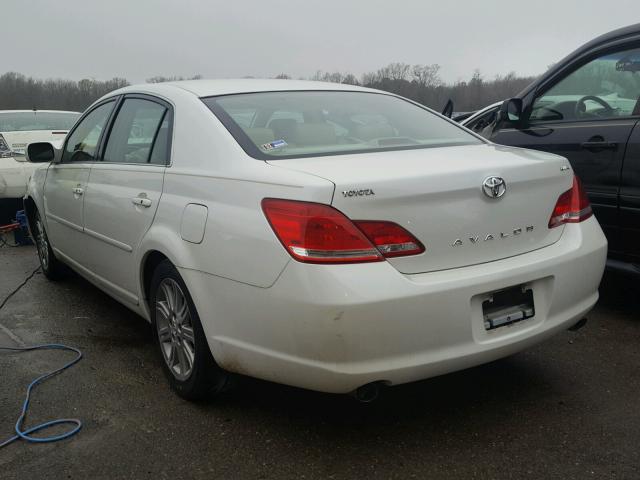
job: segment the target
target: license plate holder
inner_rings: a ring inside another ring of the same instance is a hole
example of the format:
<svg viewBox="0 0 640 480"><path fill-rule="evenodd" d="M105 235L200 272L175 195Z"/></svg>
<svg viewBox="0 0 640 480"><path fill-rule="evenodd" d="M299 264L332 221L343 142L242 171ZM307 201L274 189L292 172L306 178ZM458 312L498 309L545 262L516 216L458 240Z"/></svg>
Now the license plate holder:
<svg viewBox="0 0 640 480"><path fill-rule="evenodd" d="M482 303L484 326L487 331L494 330L501 327L512 325L535 316L535 308L534 304L533 291L529 286L522 285L505 289L490 293L486 299Z"/></svg>

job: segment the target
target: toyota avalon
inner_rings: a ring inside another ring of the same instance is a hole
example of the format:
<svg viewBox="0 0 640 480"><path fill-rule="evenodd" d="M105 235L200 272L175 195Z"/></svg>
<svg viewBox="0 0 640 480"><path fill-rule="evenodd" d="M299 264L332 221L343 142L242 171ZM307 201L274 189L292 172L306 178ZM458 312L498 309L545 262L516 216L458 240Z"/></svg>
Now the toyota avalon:
<svg viewBox="0 0 640 480"><path fill-rule="evenodd" d="M163 368L173 389L187 399L200 398L223 390L230 372L315 390L338 393L357 392L365 400L377 386L397 385L455 371L513 354L581 321L596 302L608 246L579 181L566 158L547 153L495 145L419 104L388 93L353 86L285 80L223 80L180 82L126 87L97 100L74 126L60 151L47 142L28 145L29 161L52 163L35 171L25 201L43 272L51 279L59 278L64 264L152 323Z"/></svg>

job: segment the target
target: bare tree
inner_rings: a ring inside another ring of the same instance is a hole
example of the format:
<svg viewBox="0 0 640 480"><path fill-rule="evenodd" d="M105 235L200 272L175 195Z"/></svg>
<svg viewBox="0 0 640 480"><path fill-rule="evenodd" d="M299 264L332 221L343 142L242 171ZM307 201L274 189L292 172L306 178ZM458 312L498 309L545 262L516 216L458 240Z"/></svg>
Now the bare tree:
<svg viewBox="0 0 640 480"><path fill-rule="evenodd" d="M197 74L186 78L182 76L168 76L170 77L162 76L156 76L146 79L146 83L161 83L175 81L182 81L186 79L189 80L198 80L203 78L201 74Z"/></svg>
<svg viewBox="0 0 640 480"><path fill-rule="evenodd" d="M442 81L439 75L440 65L436 64L426 65L415 64L412 68L413 79L423 88L429 88L436 87L442 84Z"/></svg>
<svg viewBox="0 0 640 480"><path fill-rule="evenodd" d="M383 78L396 81L404 80L407 81L412 67L408 64L396 62L397 63L391 63L382 69L381 70L383 73Z"/></svg>
<svg viewBox="0 0 640 480"><path fill-rule="evenodd" d="M354 74L348 73L344 74L340 72L325 72L318 70L311 78L312 80L317 81L321 81L335 83L342 83L354 85L360 84Z"/></svg>
<svg viewBox="0 0 640 480"><path fill-rule="evenodd" d="M356 76L351 73L348 73L343 76L341 84L342 83L352 85L359 85L358 78L357 80Z"/></svg>

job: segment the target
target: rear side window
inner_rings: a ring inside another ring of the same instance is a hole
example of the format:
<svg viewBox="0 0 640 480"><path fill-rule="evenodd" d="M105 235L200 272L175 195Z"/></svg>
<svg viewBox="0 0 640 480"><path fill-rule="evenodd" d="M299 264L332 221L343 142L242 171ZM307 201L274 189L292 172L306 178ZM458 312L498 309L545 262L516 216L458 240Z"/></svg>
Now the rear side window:
<svg viewBox="0 0 640 480"><path fill-rule="evenodd" d="M96 157L98 142L111 112L115 104L115 101L110 101L97 107L85 116L70 135L66 144L62 159L63 162L80 162L95 161Z"/></svg>
<svg viewBox="0 0 640 480"><path fill-rule="evenodd" d="M152 101L136 98L127 98L121 105L108 138L103 158L104 162L119 163L139 163L143 164L152 163L165 164L167 159L165 154L168 136L169 123L167 118L167 108L160 104ZM164 144L164 152L159 152L163 147L153 148L157 144Z"/></svg>
<svg viewBox="0 0 640 480"><path fill-rule="evenodd" d="M171 112L167 111L160 126L159 130L156 136L156 139L153 146L149 163L160 165L169 165L169 139L171 123Z"/></svg>
<svg viewBox="0 0 640 480"><path fill-rule="evenodd" d="M297 158L313 156L424 148L442 146L480 144L480 140L457 125L439 117L428 110L403 99L390 95L362 92L336 91L284 91L229 95L204 98L203 101L221 121L248 154L259 159Z"/></svg>

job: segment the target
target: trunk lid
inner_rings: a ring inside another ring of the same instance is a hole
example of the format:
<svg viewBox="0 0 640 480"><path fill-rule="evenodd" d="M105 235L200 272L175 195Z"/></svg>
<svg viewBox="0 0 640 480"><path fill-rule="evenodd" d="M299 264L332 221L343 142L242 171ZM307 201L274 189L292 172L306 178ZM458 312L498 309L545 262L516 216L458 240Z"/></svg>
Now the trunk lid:
<svg viewBox="0 0 640 480"><path fill-rule="evenodd" d="M63 140L68 132L68 130L37 130L33 131L16 131L0 132L11 150L18 153L23 154L26 152L26 148L29 143L40 142L53 142Z"/></svg>
<svg viewBox="0 0 640 480"><path fill-rule="evenodd" d="M426 246L424 254L388 259L401 273L412 274L454 268L488 262L521 254L550 245L559 239L564 227L549 229L548 222L559 195L572 186L572 170L560 171L569 162L558 156L542 152L492 145L482 145L397 151L269 161L270 165L301 171L331 180L336 186L332 205L353 220L388 220L403 226ZM483 192L483 181L492 176L501 177L506 182L506 192L499 198L492 198Z"/></svg>

